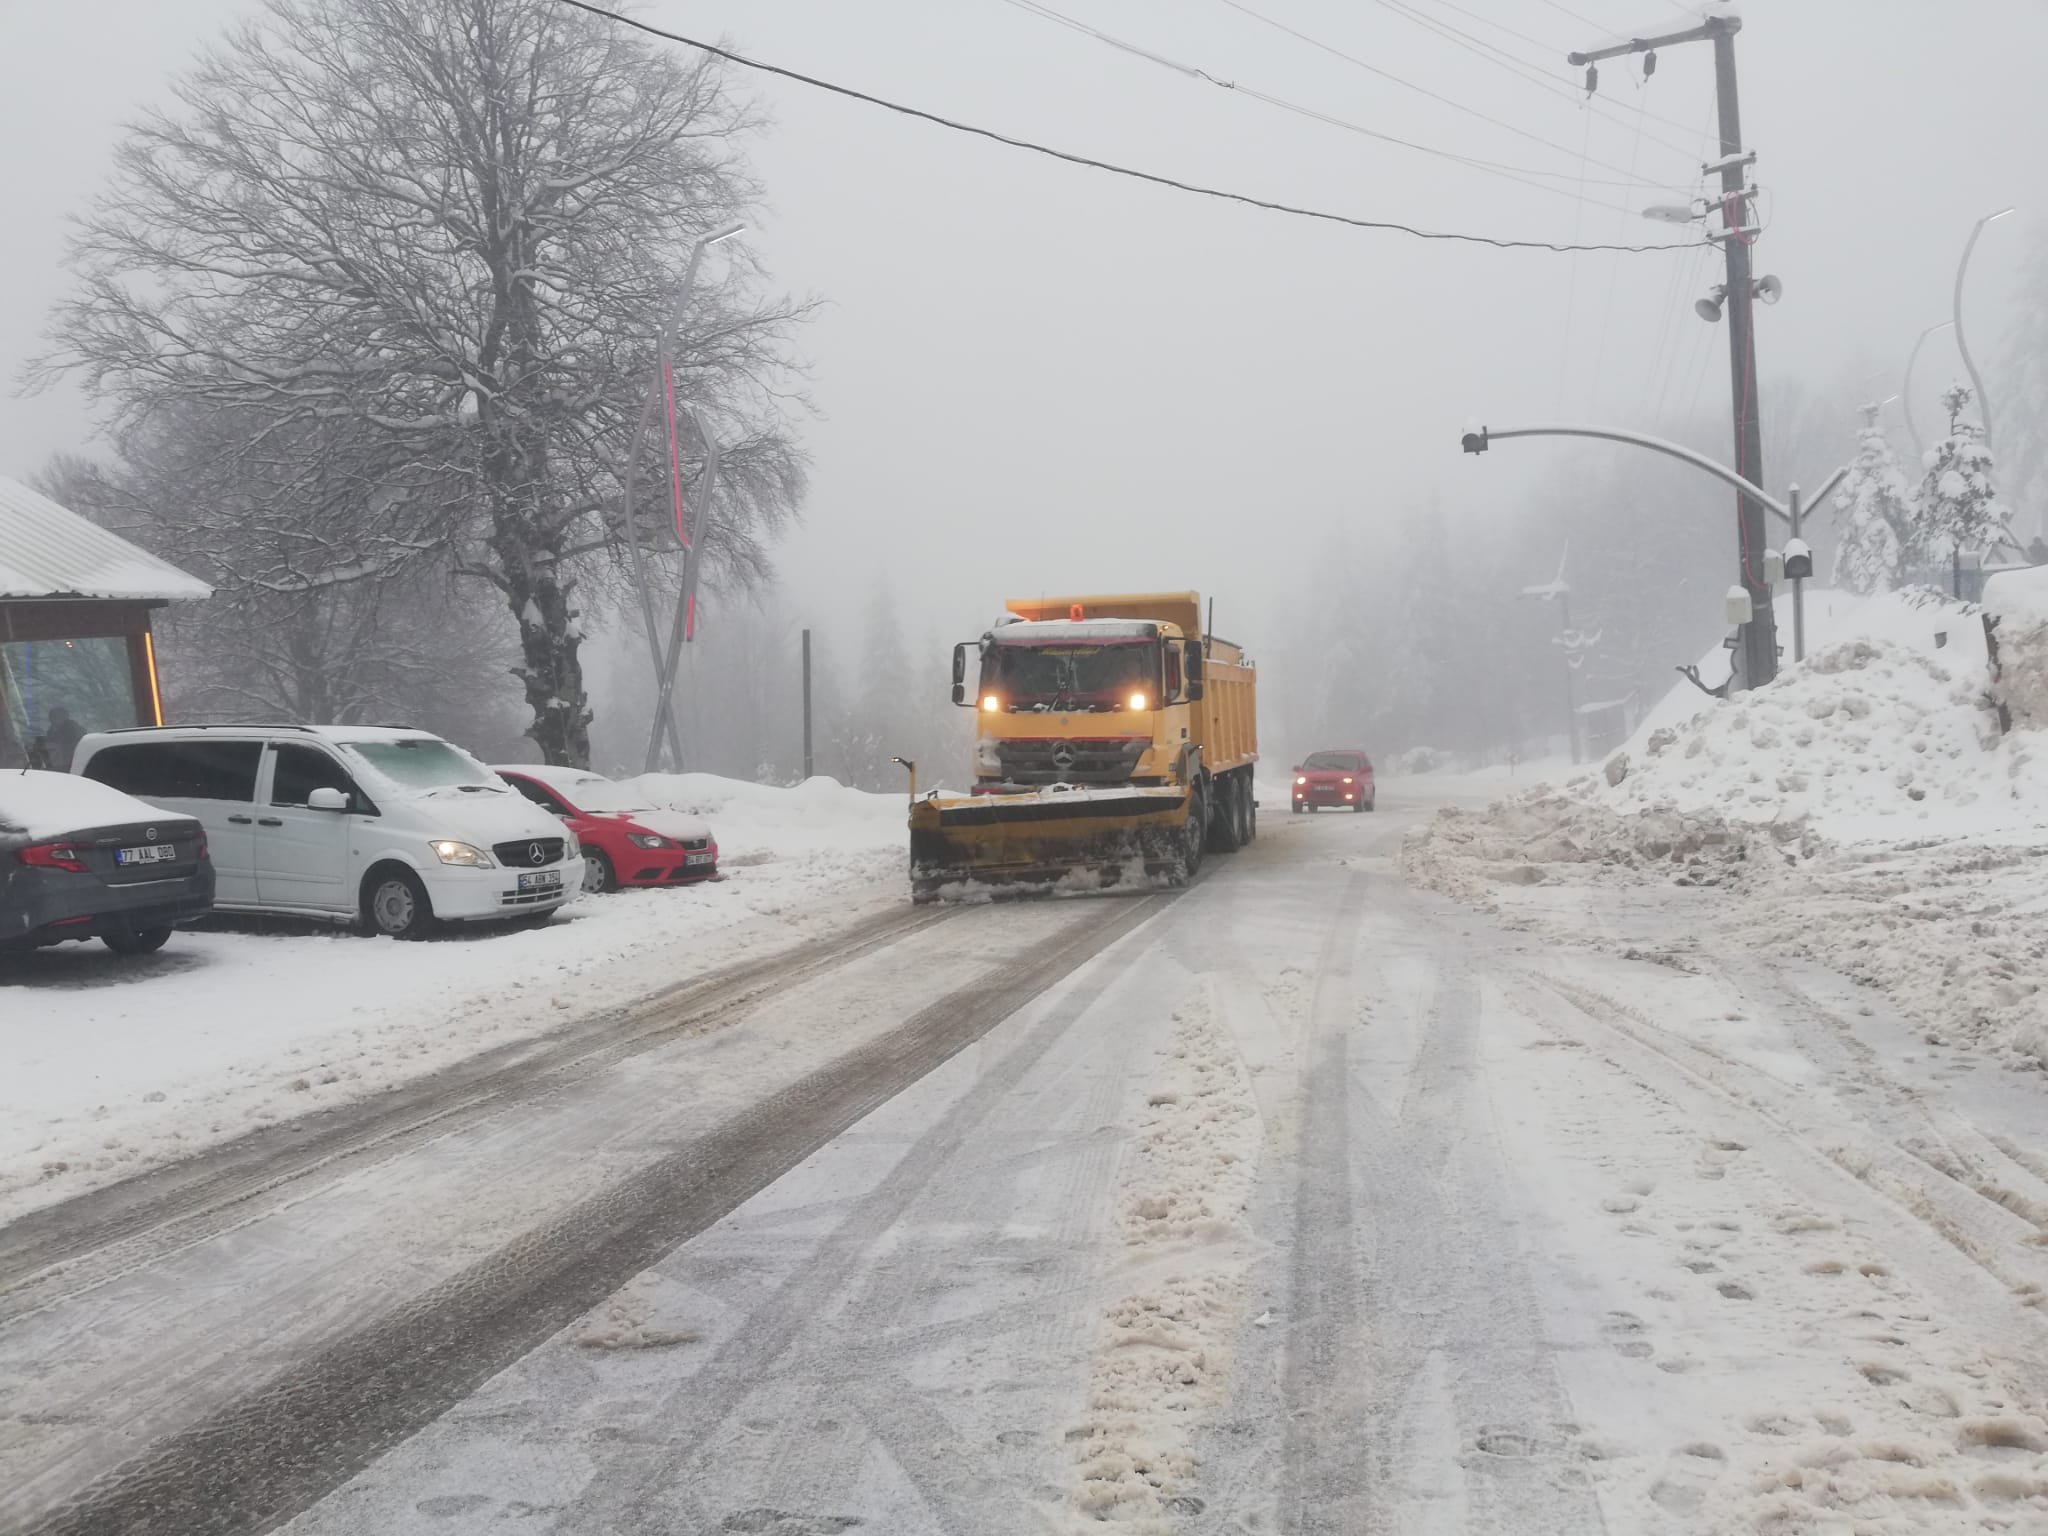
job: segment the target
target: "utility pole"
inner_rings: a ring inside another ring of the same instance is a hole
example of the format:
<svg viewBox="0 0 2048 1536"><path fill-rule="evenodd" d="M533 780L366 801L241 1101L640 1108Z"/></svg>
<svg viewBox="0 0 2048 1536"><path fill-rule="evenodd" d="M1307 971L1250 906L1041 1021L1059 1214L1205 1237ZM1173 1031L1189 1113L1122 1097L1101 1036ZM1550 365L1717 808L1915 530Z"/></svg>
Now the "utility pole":
<svg viewBox="0 0 2048 1536"><path fill-rule="evenodd" d="M805 781L814 776L812 706L812 654L811 629L805 628L802 632L802 715L803 728L802 771Z"/></svg>
<svg viewBox="0 0 2048 1536"><path fill-rule="evenodd" d="M1560 636L1564 650L1568 736L1572 762L1576 767L1583 759L1578 709L1576 659L1570 647L1570 637L1576 637L1570 621L1569 592L1567 588L1559 593L1560 623Z"/></svg>
<svg viewBox="0 0 2048 1536"><path fill-rule="evenodd" d="M1653 55L1658 47L1711 40L1715 54L1721 160L1709 168L1720 172L1722 228L1716 237L1723 243L1726 266L1725 304L1729 324L1736 474L1757 485L1763 474L1753 319L1756 294L1750 250L1758 232L1749 215L1752 190L1746 186L1746 171L1753 158L1742 147L1733 37L1743 24L1737 15L1709 15L1700 27L1651 38L1637 38L1602 49L1567 56L1574 66L1587 66L1589 94L1597 82L1597 61L1638 53ZM1771 594L1762 564L1766 539L1765 506L1738 489L1738 538L1741 584L1750 597L1751 619L1741 626L1733 683L1735 689L1756 687L1773 680L1777 667L1777 642ZM1713 319L1711 304L1701 312Z"/></svg>

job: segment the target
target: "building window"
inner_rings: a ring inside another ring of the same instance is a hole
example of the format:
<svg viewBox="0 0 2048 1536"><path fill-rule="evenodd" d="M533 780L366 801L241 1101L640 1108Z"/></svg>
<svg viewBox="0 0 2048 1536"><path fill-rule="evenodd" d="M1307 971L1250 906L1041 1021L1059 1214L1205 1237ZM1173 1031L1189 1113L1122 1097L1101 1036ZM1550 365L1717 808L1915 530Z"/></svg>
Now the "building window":
<svg viewBox="0 0 2048 1536"><path fill-rule="evenodd" d="M77 740L87 732L133 727L141 717L135 695L135 674L125 636L0 643L0 768L30 766L68 772Z"/></svg>

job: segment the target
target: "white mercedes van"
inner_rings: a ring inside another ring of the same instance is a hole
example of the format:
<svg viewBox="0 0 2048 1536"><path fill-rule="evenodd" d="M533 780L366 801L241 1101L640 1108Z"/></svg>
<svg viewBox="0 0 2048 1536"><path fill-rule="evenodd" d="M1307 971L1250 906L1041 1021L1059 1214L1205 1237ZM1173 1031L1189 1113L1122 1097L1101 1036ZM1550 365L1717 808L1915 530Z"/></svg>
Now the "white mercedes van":
<svg viewBox="0 0 2048 1536"><path fill-rule="evenodd" d="M87 734L75 748L72 771L203 822L212 853L218 910L301 915L361 924L399 939L421 937L440 923L541 920L582 889L582 857L575 835L468 754L426 731L382 728L222 725L144 728Z"/></svg>

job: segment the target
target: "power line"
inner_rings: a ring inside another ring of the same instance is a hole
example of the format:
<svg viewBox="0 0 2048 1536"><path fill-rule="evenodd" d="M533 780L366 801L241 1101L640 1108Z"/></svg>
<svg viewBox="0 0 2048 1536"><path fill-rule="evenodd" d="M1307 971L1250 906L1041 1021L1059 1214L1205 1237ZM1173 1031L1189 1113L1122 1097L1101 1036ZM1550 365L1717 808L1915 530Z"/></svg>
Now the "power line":
<svg viewBox="0 0 2048 1536"><path fill-rule="evenodd" d="M1548 42L1517 30L1489 17L1467 9L1451 0L1434 0L1442 8L1504 33L1554 56L1561 51ZM1638 107L1648 118L1684 132L1691 132L1691 124L1653 112L1648 112L1639 100ZM1567 87L1577 84L1570 77L1559 75L1551 68L1523 61ZM1588 26L1603 32L1612 30L1598 27L1596 23L1586 22ZM1500 50L1507 58L1506 50Z"/></svg>
<svg viewBox="0 0 2048 1536"><path fill-rule="evenodd" d="M1204 84L1211 85L1296 115L1372 139L1461 164L1556 196L1575 196L1562 189L1527 180L1528 176L1553 176L1568 174L1516 166L1465 155L1405 139L1217 75L1205 69L1156 52L1113 35L1052 8L1038 0L1004 0L1009 5ZM1632 182L1625 185L1655 186L1647 182ZM1583 181L1577 197L1583 200Z"/></svg>
<svg viewBox="0 0 2048 1536"><path fill-rule="evenodd" d="M1238 0L1218 0L1223 5L1358 68L1538 144L1574 158L1585 158L1583 150L1577 151L1495 117L1375 65ZM1587 182L1582 172L1576 178L1580 184L1666 189L1664 184L1630 174L1627 180ZM1526 170L1526 174L1567 177L1571 172ZM1620 167L1592 160L1603 168L1619 171ZM1030 4L1033 0L1008 0L1014 4Z"/></svg>
<svg viewBox="0 0 2048 1536"><path fill-rule="evenodd" d="M1689 250L1693 242L1630 246L1586 245L1486 236L1460 232L1426 230L1394 221L1369 219L1299 206L1187 182L1018 138L747 56L727 48L657 27L584 0L555 0L560 4L644 33L688 46L743 68L789 80L931 124L1071 164L1197 196L1350 227L1402 233L1418 239L1476 244L1503 249L1530 249L1556 252L1614 250L1636 253Z"/></svg>
<svg viewBox="0 0 2048 1536"><path fill-rule="evenodd" d="M1614 34L1617 29L1599 22L1594 21L1554 0L1540 0L1541 3L1575 21L1604 34Z"/></svg>
<svg viewBox="0 0 2048 1536"><path fill-rule="evenodd" d="M1510 54L1447 23L1440 23L1398 0L1375 0L1381 7L1523 80L1608 120L1627 125L1626 121L1607 112L1603 104L1591 99L1580 102L1573 87L1563 80L1543 72ZM1656 135L1650 135L1650 141L1697 164L1700 151L1674 144Z"/></svg>

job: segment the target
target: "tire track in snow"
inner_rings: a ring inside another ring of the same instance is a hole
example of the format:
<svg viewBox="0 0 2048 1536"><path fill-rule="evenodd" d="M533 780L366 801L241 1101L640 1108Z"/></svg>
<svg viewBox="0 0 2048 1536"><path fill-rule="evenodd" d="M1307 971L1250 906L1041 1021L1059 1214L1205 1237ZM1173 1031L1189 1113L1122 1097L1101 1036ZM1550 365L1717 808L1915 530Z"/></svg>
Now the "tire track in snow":
<svg viewBox="0 0 2048 1536"><path fill-rule="evenodd" d="M535 1040L510 1043L415 1083L361 1101L261 1129L199 1155L30 1213L0 1229L0 1326L142 1269L154 1261L248 1223L305 1192L310 1183L389 1161L421 1143L547 1095L684 1035L708 1033L743 1017L775 996L872 951L892 945L953 915L957 909L890 911L802 949L756 959L687 982Z"/></svg>
<svg viewBox="0 0 2048 1536"><path fill-rule="evenodd" d="M265 1529L310 1504L616 1290L620 1284L965 1047L1175 898L1141 897L1106 922L1086 914L1061 930L1062 941L1005 964L763 1102L754 1114L702 1137L503 1247L208 1417L163 1441L21 1528L24 1536L198 1536ZM737 1339L716 1376L693 1378L678 1414L703 1429L716 1425L793 1336L807 1310L783 1296L779 1314ZM954 1114L936 1144L928 1138L856 1220L863 1231L848 1245L827 1244L827 1261L842 1261L886 1227L885 1210L930 1178L973 1129L973 1115ZM990 1092L969 1096L976 1110L1056 1041L1087 1004L1081 997L1054 1011L990 1076ZM619 1490L643 1491L667 1457L640 1455L643 1475L604 1484L607 1505ZM582 1528L607 1532L628 1527L624 1518L601 1518ZM640 1513L636 1496L617 1509L619 1517ZM846 1272L826 1262L832 1283Z"/></svg>
<svg viewBox="0 0 2048 1536"><path fill-rule="evenodd" d="M1502 1159L1478 1046L1483 1011L1480 973L1455 921L1444 914L1411 915L1390 910L1373 914L1379 950L1420 948L1434 964L1426 1026L1398 1113L1390 1116L1350 1066L1352 962L1334 933L1317 979L1316 1048L1296 1216L1295 1313L1288 1342L1285 1530L1304 1536L1445 1529L1584 1536L1604 1526L1591 1484L1559 1454L1570 1410L1518 1242L1518 1217L1502 1195Z"/></svg>
<svg viewBox="0 0 2048 1536"><path fill-rule="evenodd" d="M1086 986L1077 986L1054 1005L940 1117L783 1284L693 1374L656 1402L646 1417L658 1424L661 1443L606 1458L555 1522L560 1531L692 1530L687 1519L715 1520L692 1487L691 1473L725 1444L720 1434L764 1383L815 1381L817 1365L849 1334L875 1334L902 1317L923 1272L919 1260L869 1269L870 1256L938 1178L957 1170L971 1141L990 1126L1022 1081L1096 1004L1101 994L1142 957L1143 948L1130 944L1106 956ZM1151 918L1175 896L1137 897L1107 922L1086 913L1067 930L1072 936L1047 957L1017 962L1004 989L1004 1005L978 1034L1029 1003L1058 980ZM786 1456L776 1458L776 1470L810 1487L848 1487L851 1480L837 1471L859 1459L863 1448L850 1437L819 1462L819 1447L805 1446L812 1465L797 1468ZM816 1319L836 1315L841 1321L808 1337ZM849 1277L866 1274L849 1299Z"/></svg>

